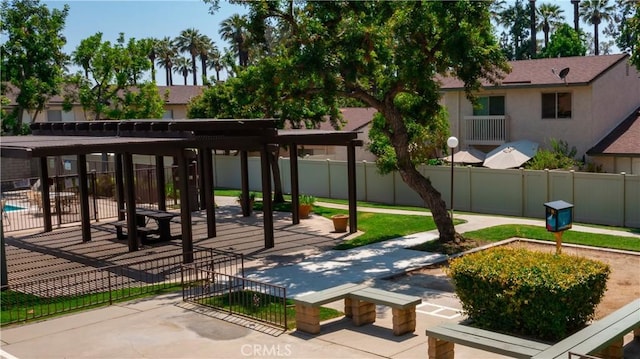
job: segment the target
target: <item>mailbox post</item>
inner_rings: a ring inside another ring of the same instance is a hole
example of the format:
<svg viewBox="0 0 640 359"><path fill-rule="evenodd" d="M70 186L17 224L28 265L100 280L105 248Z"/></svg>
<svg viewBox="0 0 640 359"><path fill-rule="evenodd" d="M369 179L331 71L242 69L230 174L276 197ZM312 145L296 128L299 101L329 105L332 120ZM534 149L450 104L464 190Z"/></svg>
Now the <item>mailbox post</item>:
<svg viewBox="0 0 640 359"><path fill-rule="evenodd" d="M564 231L572 227L573 217L573 204L561 200L544 203L545 209L546 228L549 232L553 232L556 239L556 254L561 254L562 235Z"/></svg>

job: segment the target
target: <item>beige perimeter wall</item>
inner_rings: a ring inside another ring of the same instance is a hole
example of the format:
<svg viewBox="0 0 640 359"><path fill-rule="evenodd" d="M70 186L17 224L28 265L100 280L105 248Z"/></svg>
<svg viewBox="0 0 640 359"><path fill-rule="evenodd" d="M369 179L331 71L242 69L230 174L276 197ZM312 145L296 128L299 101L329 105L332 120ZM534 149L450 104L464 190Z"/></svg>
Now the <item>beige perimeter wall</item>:
<svg viewBox="0 0 640 359"><path fill-rule="evenodd" d="M574 221L579 222L640 228L640 175L593 173L566 171L543 171L512 169L502 170L474 167L454 167L454 210L538 218L544 218L544 202L562 200L574 204ZM356 168L358 200L400 205L424 206L422 199L402 181L398 173L380 175L373 163L358 162ZM300 193L332 198L347 198L347 173L346 162L342 161L299 159ZM214 159L214 178L216 187L240 188L240 166L238 157L216 155ZM451 168L446 166L424 166L419 169L423 175L427 176L449 206L451 191L450 184ZM252 156L249 160L250 189L256 191L261 190L260 159ZM279 161L285 193L290 193L290 160L282 157Z"/></svg>

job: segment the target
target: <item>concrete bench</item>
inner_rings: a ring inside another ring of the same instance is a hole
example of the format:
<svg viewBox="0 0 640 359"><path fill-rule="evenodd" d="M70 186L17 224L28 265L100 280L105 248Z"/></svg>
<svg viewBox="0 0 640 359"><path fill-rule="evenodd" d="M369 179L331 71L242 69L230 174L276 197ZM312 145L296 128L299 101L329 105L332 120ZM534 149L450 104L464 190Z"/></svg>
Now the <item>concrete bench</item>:
<svg viewBox="0 0 640 359"><path fill-rule="evenodd" d="M429 359L450 359L454 358L454 343L510 357L528 359L550 347L550 345L513 336L502 334L465 325L452 323L446 323L438 326L427 329L426 334L428 337L428 355Z"/></svg>
<svg viewBox="0 0 640 359"><path fill-rule="evenodd" d="M157 233L157 229L152 228L148 227L138 226L136 230L138 238L142 241L146 241L148 235L151 234ZM111 223L116 227L117 238L121 240L127 239L127 235L123 232L123 228L127 228L127 220L122 220L115 222Z"/></svg>
<svg viewBox="0 0 640 359"><path fill-rule="evenodd" d="M623 336L634 330L635 337L640 336L640 298L636 300L557 343L553 345L546 344L458 324L448 323L427 329L429 359L454 359L454 342L463 345L516 358L549 359L567 358L569 354L584 355L595 354L606 359L623 359Z"/></svg>
<svg viewBox="0 0 640 359"><path fill-rule="evenodd" d="M395 336L415 331L416 322L415 317L415 307L421 303L421 298L387 291L351 283L347 283L339 286L330 288L314 293L301 296L294 299L296 307L296 326L298 330L313 334L320 333L320 325L319 310L320 306L337 300L344 299L345 316L353 319L354 324L358 326L375 322L376 314L375 308L376 304L392 307L393 321L393 332Z"/></svg>
<svg viewBox="0 0 640 359"><path fill-rule="evenodd" d="M319 310L322 305L346 298L351 291L367 287L361 284L347 283L342 285L330 288L313 293L300 296L294 299L296 311L296 329L302 331L312 334L318 334L320 331L320 321ZM350 316L351 308L345 301L345 315Z"/></svg>
<svg viewBox="0 0 640 359"><path fill-rule="evenodd" d="M376 316L376 305L384 305L392 308L392 312L393 334L397 336L414 332L416 327L416 306L422 302L422 298L369 287L351 292L344 302L351 301L351 314L354 324L358 326L375 322Z"/></svg>
<svg viewBox="0 0 640 359"><path fill-rule="evenodd" d="M623 336L632 331L636 336L640 335L640 299L637 299L630 303L579 331L557 343L546 350L533 357L535 359L544 359L567 358L570 352L574 354L596 354L602 358L611 359L623 359Z"/></svg>

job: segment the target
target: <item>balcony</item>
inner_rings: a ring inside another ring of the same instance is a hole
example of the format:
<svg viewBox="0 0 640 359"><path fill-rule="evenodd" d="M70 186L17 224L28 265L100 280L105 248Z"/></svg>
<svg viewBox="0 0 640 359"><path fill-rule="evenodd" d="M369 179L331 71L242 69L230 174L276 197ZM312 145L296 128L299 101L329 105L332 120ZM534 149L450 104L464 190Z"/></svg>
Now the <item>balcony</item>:
<svg viewBox="0 0 640 359"><path fill-rule="evenodd" d="M465 135L465 143L469 145L499 145L508 141L508 115L504 115L498 116L493 115L489 116L464 116L464 126L463 130Z"/></svg>

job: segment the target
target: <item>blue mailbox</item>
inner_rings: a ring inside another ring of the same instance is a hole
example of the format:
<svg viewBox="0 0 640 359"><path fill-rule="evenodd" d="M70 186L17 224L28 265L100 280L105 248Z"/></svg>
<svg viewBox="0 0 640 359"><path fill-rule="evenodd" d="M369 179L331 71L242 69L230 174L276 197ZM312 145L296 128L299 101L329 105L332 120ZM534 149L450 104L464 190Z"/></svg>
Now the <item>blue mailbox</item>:
<svg viewBox="0 0 640 359"><path fill-rule="evenodd" d="M545 215L546 221L546 227L549 232L560 232L572 228L573 216L573 204L560 200L556 201L544 203L546 211Z"/></svg>

